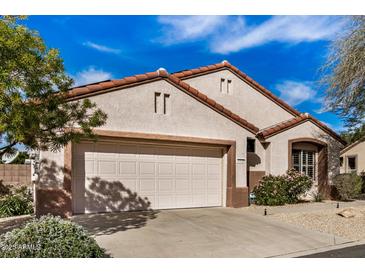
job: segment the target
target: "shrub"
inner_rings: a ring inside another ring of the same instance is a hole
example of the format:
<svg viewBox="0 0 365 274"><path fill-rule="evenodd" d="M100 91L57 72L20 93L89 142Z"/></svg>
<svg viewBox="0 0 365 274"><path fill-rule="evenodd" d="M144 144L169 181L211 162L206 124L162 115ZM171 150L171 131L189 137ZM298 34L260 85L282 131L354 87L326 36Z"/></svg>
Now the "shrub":
<svg viewBox="0 0 365 274"><path fill-rule="evenodd" d="M281 175L277 176L270 175L264 176L261 180L259 185L255 187L254 191L253 191L256 197L256 203L259 205L268 205L272 206L279 205L283 205L287 203L295 203L299 201L299 197L310 189L312 185L312 182L310 178L306 176L301 174L294 170L289 170L285 175Z"/></svg>
<svg viewBox="0 0 365 274"><path fill-rule="evenodd" d="M33 212L32 196L26 187L21 187L19 188L11 188L8 193L0 197L0 217L6 217L22 215L34 213Z"/></svg>
<svg viewBox="0 0 365 274"><path fill-rule="evenodd" d="M6 185L3 183L4 182L0 180L0 197L5 196L3 195L7 195L11 193L11 188L14 186L10 185Z"/></svg>
<svg viewBox="0 0 365 274"><path fill-rule="evenodd" d="M321 192L317 190L318 191L315 191L311 193L311 197L312 197L314 202L322 202L323 200L323 196Z"/></svg>
<svg viewBox="0 0 365 274"><path fill-rule="evenodd" d="M26 258L66 258L91 258L106 257L104 250L100 248L94 239L88 235L85 229L78 225L67 220L63 220L59 217L55 217L48 215L29 222L22 228L18 228L6 233L0 237L0 257L5 258L15 257Z"/></svg>
<svg viewBox="0 0 365 274"><path fill-rule="evenodd" d="M355 198L355 197L361 193L362 183L363 185L362 178L359 176L354 172L355 173L347 174L340 174L334 177L334 184L337 191L338 195L341 200L347 200Z"/></svg>

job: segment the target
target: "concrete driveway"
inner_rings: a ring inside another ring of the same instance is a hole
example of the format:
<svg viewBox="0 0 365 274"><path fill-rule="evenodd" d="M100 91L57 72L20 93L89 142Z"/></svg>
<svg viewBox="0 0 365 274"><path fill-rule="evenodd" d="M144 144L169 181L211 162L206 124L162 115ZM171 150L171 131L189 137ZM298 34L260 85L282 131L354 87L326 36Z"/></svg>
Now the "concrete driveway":
<svg viewBox="0 0 365 274"><path fill-rule="evenodd" d="M137 212L94 214L81 215L73 217L73 220L86 228L95 236L98 243L103 247L114 257L258 257L289 256L294 253L330 246L334 244L332 235L300 229L294 226L278 222L269 218L248 212L242 209L224 208L204 208L198 209L165 210L157 212ZM336 244L341 244L348 240L336 237Z"/></svg>

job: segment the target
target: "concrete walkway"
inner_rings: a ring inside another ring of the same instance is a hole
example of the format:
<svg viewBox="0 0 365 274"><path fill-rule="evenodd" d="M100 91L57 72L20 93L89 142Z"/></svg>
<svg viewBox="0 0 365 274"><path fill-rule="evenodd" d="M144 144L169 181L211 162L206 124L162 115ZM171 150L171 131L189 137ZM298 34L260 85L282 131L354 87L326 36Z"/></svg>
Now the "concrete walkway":
<svg viewBox="0 0 365 274"><path fill-rule="evenodd" d="M227 208L205 208L203 209L167 210L156 212L117 213L82 215L73 217L74 221L82 225L95 235L98 243L103 247L114 257L257 257L292 256L289 254L329 247L335 243L332 235L305 230L288 224L281 223L259 214L253 214L246 210ZM348 242L348 240L336 237L336 244L342 244Z"/></svg>

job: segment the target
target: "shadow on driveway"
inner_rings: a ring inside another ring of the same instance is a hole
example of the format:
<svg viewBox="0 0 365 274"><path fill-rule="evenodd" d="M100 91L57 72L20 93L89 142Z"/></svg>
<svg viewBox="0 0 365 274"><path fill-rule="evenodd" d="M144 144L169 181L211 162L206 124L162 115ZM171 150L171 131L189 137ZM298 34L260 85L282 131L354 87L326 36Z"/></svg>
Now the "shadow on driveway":
<svg viewBox="0 0 365 274"><path fill-rule="evenodd" d="M110 235L120 231L124 231L132 229L136 229L144 227L147 223L148 220L155 219L159 211L148 210L148 211L122 212L108 213L86 214L80 215L76 215L72 217L72 221L82 226L88 230L92 234L97 236L104 235Z"/></svg>

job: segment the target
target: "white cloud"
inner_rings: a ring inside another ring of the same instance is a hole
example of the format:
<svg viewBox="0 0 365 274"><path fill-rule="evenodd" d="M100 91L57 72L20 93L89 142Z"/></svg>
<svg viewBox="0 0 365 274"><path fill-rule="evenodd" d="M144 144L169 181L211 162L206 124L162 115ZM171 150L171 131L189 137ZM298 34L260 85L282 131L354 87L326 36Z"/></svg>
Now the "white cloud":
<svg viewBox="0 0 365 274"><path fill-rule="evenodd" d="M103 52L115 54L120 54L121 52L121 50L119 49L108 47L104 45L99 44L89 41L87 41L82 44L85 46L94 49L98 51Z"/></svg>
<svg viewBox="0 0 365 274"><path fill-rule="evenodd" d="M292 81L288 80L280 83L275 86L275 87L280 93L280 98L282 99L290 105L296 106L306 101L318 102L320 98L317 98L317 92L313 89L312 84L311 82L300 82Z"/></svg>
<svg viewBox="0 0 365 274"><path fill-rule="evenodd" d="M98 69L93 68L95 67L90 67L86 69L77 73L75 76L71 76L74 80L74 86L79 86L83 85L97 82L110 79L114 76L109 72L108 72Z"/></svg>
<svg viewBox="0 0 365 274"><path fill-rule="evenodd" d="M199 39L205 38L209 48L212 52L226 54L239 51L243 49L260 46L272 42L277 42L294 44L304 42L310 42L320 40L328 40L332 39L337 35L347 22L343 17L333 16L274 16L258 25L247 25L244 17L210 16L191 16L167 17L161 16L158 21L163 25L163 30L164 34L161 40L164 44L171 44L185 42L190 42Z"/></svg>
<svg viewBox="0 0 365 274"><path fill-rule="evenodd" d="M165 27L163 29L164 35L158 40L162 43L168 45L200 39L204 38L217 31L220 26L226 22L227 16L160 16L157 21Z"/></svg>

